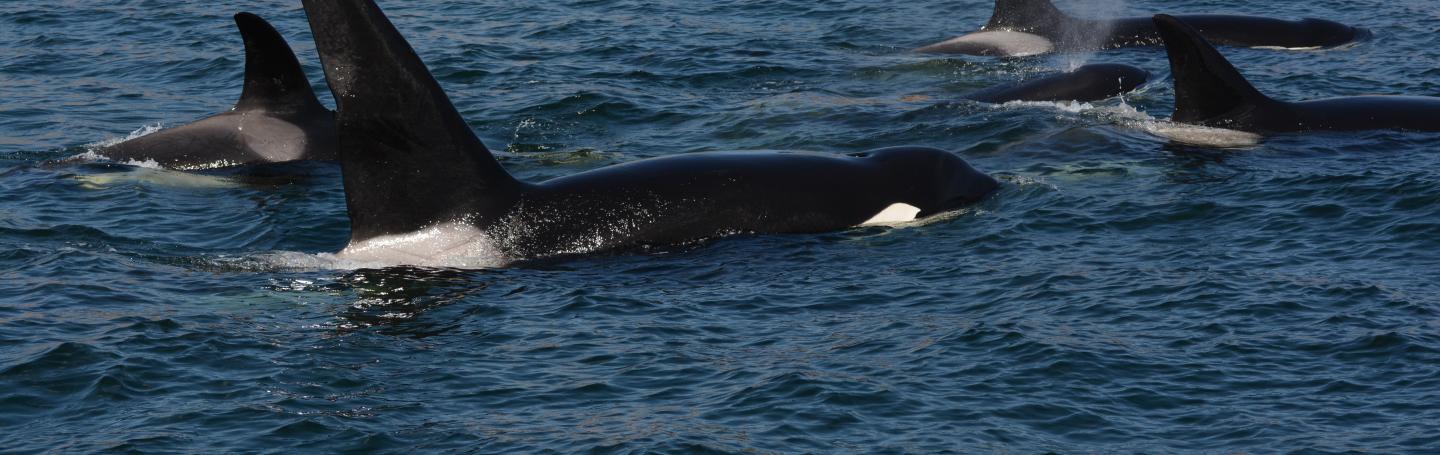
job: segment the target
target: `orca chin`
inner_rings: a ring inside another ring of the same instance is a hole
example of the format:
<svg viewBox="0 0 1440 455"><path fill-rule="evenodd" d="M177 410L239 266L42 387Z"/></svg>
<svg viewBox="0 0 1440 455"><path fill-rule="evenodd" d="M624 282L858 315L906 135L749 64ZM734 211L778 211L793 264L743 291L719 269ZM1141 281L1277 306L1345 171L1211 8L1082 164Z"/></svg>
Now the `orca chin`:
<svg viewBox="0 0 1440 455"><path fill-rule="evenodd" d="M978 32L919 48L918 52L1018 57L1054 52L1083 52L1112 48L1160 45L1160 36L1149 17L1087 19L1073 17L1061 11L1048 0L997 0L992 18ZM1187 15L1179 17L1197 28L1203 36L1214 43L1232 46L1283 49L1315 49L1339 46L1370 36L1368 31L1332 21L1317 19L1286 20L1251 16L1227 15Z"/></svg>
<svg viewBox="0 0 1440 455"><path fill-rule="evenodd" d="M236 105L228 111L183 126L159 131L95 150L96 155L120 162L152 162L169 169L192 170L305 160L335 160L337 143L333 112L325 108L317 99L294 53L282 36L268 23L257 15L242 12L233 16L245 43L246 67L242 94Z"/></svg>
<svg viewBox="0 0 1440 455"><path fill-rule="evenodd" d="M1372 96L1348 97L1302 102L1286 102L1273 99L1261 93L1193 27L1180 18L1158 14L1152 19L1164 41L1174 77L1176 103L1172 121L1227 129L1254 132L1349 131L1387 129L1418 131L1440 131L1440 98L1407 96Z"/></svg>
<svg viewBox="0 0 1440 455"><path fill-rule="evenodd" d="M926 147L895 147L842 156L801 153L730 152L674 155L605 167L537 183L519 181L506 172L457 111L426 66L373 0L302 0L331 89L336 98L340 158L351 228L350 244L338 256L359 261L384 261L394 265L471 264L465 256L480 255L505 263L650 245L683 243L742 233L813 233L895 222L956 209L982 200L998 189L1000 184L950 152Z"/></svg>
<svg viewBox="0 0 1440 455"><path fill-rule="evenodd" d="M1016 101L1047 102L1089 102L1102 100L1129 93L1146 83L1151 75L1147 71L1133 66L1120 64L1088 64L1071 71L1057 73L1016 84L991 88L963 95L963 99L987 103L1004 103Z"/></svg>

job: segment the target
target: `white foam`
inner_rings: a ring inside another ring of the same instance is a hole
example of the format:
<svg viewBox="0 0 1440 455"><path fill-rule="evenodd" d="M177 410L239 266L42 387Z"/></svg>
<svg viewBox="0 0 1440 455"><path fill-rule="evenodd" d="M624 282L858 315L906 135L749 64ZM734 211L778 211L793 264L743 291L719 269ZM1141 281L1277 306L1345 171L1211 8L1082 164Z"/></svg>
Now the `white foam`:
<svg viewBox="0 0 1440 455"><path fill-rule="evenodd" d="M502 267L512 262L486 233L465 223L456 222L439 224L413 233L377 237L354 243L338 253L314 255L313 259L290 257L302 268L375 268L407 265L412 266L466 268L491 268Z"/></svg>
<svg viewBox="0 0 1440 455"><path fill-rule="evenodd" d="M1007 175L1001 179L1017 187L1023 188L1032 187L1042 187L1050 191L1061 191L1059 186L1048 181L1047 177L1041 176L1013 175Z"/></svg>
<svg viewBox="0 0 1440 455"><path fill-rule="evenodd" d="M99 150L152 134L165 128L161 123L143 126L123 137L117 138L111 138L85 145L86 152L68 158L72 161L93 162L113 162L120 164L152 169L166 169L155 160L130 160L116 161L98 153Z"/></svg>
<svg viewBox="0 0 1440 455"><path fill-rule="evenodd" d="M234 267L246 270L266 271L278 269L295 270L342 270L377 269L401 265L381 262L367 262L344 259L333 253L320 253L316 254L299 252L279 251L238 259L224 259L216 261L228 267Z"/></svg>
<svg viewBox="0 0 1440 455"><path fill-rule="evenodd" d="M128 141L151 134L164 129L163 124L158 123L151 125L145 125L121 138L110 138L84 146L91 151L102 148L111 146Z"/></svg>
<svg viewBox="0 0 1440 455"><path fill-rule="evenodd" d="M1270 50L1295 51L1310 51L1323 49L1323 46L1295 47L1273 46L1257 46L1253 49Z"/></svg>
<svg viewBox="0 0 1440 455"><path fill-rule="evenodd" d="M241 165L242 163L229 160L217 160L212 162L195 165L167 167L152 159L140 160L129 159L123 160L116 160L92 150L70 157L66 161L95 162L107 162L155 170L169 170L196 171L217 169Z"/></svg>
<svg viewBox="0 0 1440 455"><path fill-rule="evenodd" d="M447 225L409 234L381 237L353 245L337 253L308 253L283 251L258 255L238 260L223 261L227 266L258 270L288 269L309 270L342 270L375 269L403 266L432 267L467 269L484 269L505 267L513 261L499 252L484 234L475 229L453 225Z"/></svg>
<svg viewBox="0 0 1440 455"><path fill-rule="evenodd" d="M103 149L146 136L165 129L161 123L141 127L122 138L112 138L85 145L86 152L72 156L66 161L97 162L109 162L143 168L162 170L170 169L191 171L217 169L241 165L242 163L222 159L207 163L183 166L164 166L153 159L139 160L131 159L119 160L113 159L99 152ZM280 150L280 153L271 153L273 161L282 161L289 156L300 156L299 148L304 146L305 138L301 130L287 123L267 118L259 118L255 121L263 122L273 132L264 136L251 134L251 140L262 145L259 150Z"/></svg>
<svg viewBox="0 0 1440 455"><path fill-rule="evenodd" d="M1125 103L1123 99L1117 104L1113 105L1085 103L1069 101L1057 102L1014 101L994 106L998 109L1010 109L1018 107L1038 107L1082 115L1094 116L1121 126L1141 131L1170 140L1200 146L1222 148L1243 148L1256 146L1263 137L1255 133L1174 122L1155 118Z"/></svg>
<svg viewBox="0 0 1440 455"><path fill-rule="evenodd" d="M971 215L983 215L989 212L975 206L970 206L936 214L926 217L914 219L912 221L889 224L887 226L895 228L907 228L924 226L945 221L953 220L962 216Z"/></svg>
<svg viewBox="0 0 1440 455"><path fill-rule="evenodd" d="M1079 114L1086 111L1093 111L1098 110L1096 106L1090 103L1067 100L1068 101L1009 101L995 106L1002 108L1037 107Z"/></svg>

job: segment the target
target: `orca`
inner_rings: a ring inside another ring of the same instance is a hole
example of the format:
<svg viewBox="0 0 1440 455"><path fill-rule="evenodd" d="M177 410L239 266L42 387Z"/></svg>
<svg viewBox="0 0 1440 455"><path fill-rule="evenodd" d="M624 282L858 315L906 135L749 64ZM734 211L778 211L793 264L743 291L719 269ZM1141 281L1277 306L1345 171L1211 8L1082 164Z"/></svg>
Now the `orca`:
<svg viewBox="0 0 1440 455"><path fill-rule="evenodd" d="M1058 52L1080 52L1113 48L1161 45L1160 37L1149 17L1105 19L1085 19L1073 17L1061 11L1049 0L997 0L992 18L980 31L919 48L917 52L1017 57ZM1262 17L1231 15L1187 15L1179 17L1196 27L1211 42L1223 45L1246 47L1268 47L1292 49L1326 48L1343 45L1368 36L1368 31L1332 21L1310 18L1293 21Z"/></svg>
<svg viewBox="0 0 1440 455"><path fill-rule="evenodd" d="M1149 72L1133 66L1121 64L1088 64L1071 71L1053 74L1017 84L995 87L962 95L962 99L997 104L1015 101L1038 101L1061 102L1065 101L1088 102L1103 100L1133 91L1149 79Z"/></svg>
<svg viewBox="0 0 1440 455"><path fill-rule="evenodd" d="M167 129L95 150L95 154L118 162L149 162L168 169L191 170L304 160L336 160L335 114L319 102L293 51L281 35L265 20L253 14L241 12L233 17L244 40L246 55L245 78L241 97L231 110L183 126Z"/></svg>
<svg viewBox="0 0 1440 455"><path fill-rule="evenodd" d="M592 170L537 183L523 182L508 173L470 128L415 51L372 0L302 0L330 88L336 99L341 171L351 229L349 243L336 257L360 262L399 265L466 267L465 255L498 255L504 264L626 248L681 244L735 234L758 233L817 233L873 224L900 223L952 211L980 201L998 189L999 183L950 152L924 147L887 148L845 156L799 153L743 152L693 153L647 159Z"/></svg>
<svg viewBox="0 0 1440 455"><path fill-rule="evenodd" d="M1386 129L1421 131L1440 131L1440 98L1411 96L1367 96L1345 97L1303 102L1286 102L1273 99L1261 93L1246 80L1237 69L1206 41L1198 31L1179 18L1166 15L1156 15L1153 20L1165 43L1173 74L1176 100L1172 121L1235 130L1254 132L1348 131Z"/></svg>

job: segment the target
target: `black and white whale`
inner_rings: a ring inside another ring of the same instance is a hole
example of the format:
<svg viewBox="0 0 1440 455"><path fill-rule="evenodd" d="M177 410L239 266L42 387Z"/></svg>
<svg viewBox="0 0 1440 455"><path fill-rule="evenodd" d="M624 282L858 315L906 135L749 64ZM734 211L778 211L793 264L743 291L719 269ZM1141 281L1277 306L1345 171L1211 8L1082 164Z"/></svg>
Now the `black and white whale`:
<svg viewBox="0 0 1440 455"><path fill-rule="evenodd" d="M492 256L490 264L648 245L673 244L742 233L810 233L913 220L971 205L995 191L999 183L951 153L932 148L910 147L883 149L848 156L751 152L682 154L611 166L538 183L521 182L506 172L468 126L427 68L373 0L303 0L330 87L337 101L340 160L351 228L350 242L337 257L367 263L470 267L469 257Z"/></svg>
<svg viewBox="0 0 1440 455"><path fill-rule="evenodd" d="M185 125L160 131L96 150L96 154L115 161L153 162L165 168L188 170L301 160L336 160L336 139L333 113L319 102L293 51L285 40L269 23L254 14L240 13L233 16L244 40L246 59L245 78L241 97L232 110Z"/></svg>
<svg viewBox="0 0 1440 455"><path fill-rule="evenodd" d="M1175 83L1176 105L1171 121L1236 130L1256 132L1291 132L1321 130L1343 131L1385 129L1424 131L1440 131L1440 98L1408 96L1356 96L1301 102L1282 102L1262 94L1247 81L1231 63L1203 38L1199 32L1177 17L1158 15L1152 19L1165 42Z"/></svg>
<svg viewBox="0 0 1440 455"><path fill-rule="evenodd" d="M1003 103L1015 101L1042 101L1059 102L1068 101L1089 102L1103 100L1133 91L1149 79L1149 72L1136 67L1122 64L1088 64L1070 71L1047 75L1017 84L1000 86L969 93L960 98L987 103Z"/></svg>
<svg viewBox="0 0 1440 455"><path fill-rule="evenodd" d="M1161 44L1159 35L1149 16L1112 19L1086 19L1073 17L1061 11L1048 0L997 0L992 18L980 31L919 48L917 52L1019 57L1057 52L1075 52L1135 46L1156 46ZM1211 42L1230 46L1298 49L1336 47L1367 36L1364 30L1327 20L1315 19L1288 20L1240 15L1185 15L1179 17L1195 27Z"/></svg>

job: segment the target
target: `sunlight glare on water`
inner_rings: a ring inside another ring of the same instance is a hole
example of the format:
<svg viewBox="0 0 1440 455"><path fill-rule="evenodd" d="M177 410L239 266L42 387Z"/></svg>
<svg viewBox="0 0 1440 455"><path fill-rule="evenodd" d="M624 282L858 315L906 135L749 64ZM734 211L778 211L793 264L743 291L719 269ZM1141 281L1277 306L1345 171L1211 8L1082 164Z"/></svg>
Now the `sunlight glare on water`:
<svg viewBox="0 0 1440 455"><path fill-rule="evenodd" d="M409 268L343 258L350 230L339 166L314 162L244 176L221 169L182 173L93 160L61 162L105 141L226 112L238 99L245 57L230 15L246 9L270 20L291 42L325 103L331 107L299 1L46 2L9 0L0 5L0 185L0 452L957 453L1438 453L1440 446L1440 156L1436 135L1392 131L1261 136L1169 124L1173 96L1166 57L1156 47L1100 51L1083 61L1127 63L1151 71L1155 80L1125 98L1085 104L950 104L967 92L1054 72L1055 57L1004 59L916 54L908 50L976 30L990 17L991 2L597 0L568 2L380 2L480 137L519 178L535 181L643 158L717 150L847 153L900 144L949 148L1005 185L982 204L921 222L809 235L752 235L499 267L464 261ZM1270 1L1060 1L1060 8L1087 17L1155 12L1327 18L1371 28L1372 40L1321 52L1222 48L1261 91L1285 101L1365 94L1440 95L1440 18L1432 1Z"/></svg>

